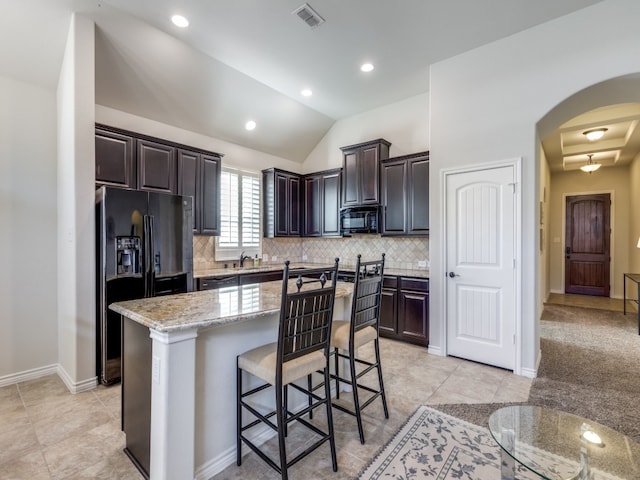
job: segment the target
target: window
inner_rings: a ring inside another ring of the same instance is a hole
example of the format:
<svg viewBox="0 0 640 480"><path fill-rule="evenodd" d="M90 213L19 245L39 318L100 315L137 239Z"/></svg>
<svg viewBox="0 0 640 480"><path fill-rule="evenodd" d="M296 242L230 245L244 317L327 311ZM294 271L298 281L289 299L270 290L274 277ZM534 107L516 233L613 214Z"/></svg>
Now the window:
<svg viewBox="0 0 640 480"><path fill-rule="evenodd" d="M220 214L221 228L221 234L216 239L216 250L215 254L216 260L228 260L239 259L241 253L254 257L261 254L260 203L260 179L259 174L231 169L223 168L221 174L221 210Z"/></svg>

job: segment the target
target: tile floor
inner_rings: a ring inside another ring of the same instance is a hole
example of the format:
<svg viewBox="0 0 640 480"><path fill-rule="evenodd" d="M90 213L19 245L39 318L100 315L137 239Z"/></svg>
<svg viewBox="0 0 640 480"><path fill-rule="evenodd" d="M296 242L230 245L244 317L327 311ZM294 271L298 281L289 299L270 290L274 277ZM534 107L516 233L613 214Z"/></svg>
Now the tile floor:
<svg viewBox="0 0 640 480"><path fill-rule="evenodd" d="M72 396L56 375L0 388L0 479L137 479L142 478L122 451L125 436L120 430L120 387L102 387ZM526 401L531 381L507 371L450 357L446 358L429 355L423 347L382 339L381 344L390 418L385 420L378 400L365 409L365 446L359 443L355 419L336 410L334 414L339 471L333 474L330 466L328 446L323 446L290 470L292 480L306 478L324 478L341 479L354 477L390 438L412 412L421 404ZM246 448L243 466L232 465L212 478L217 480L235 478L280 478L277 474ZM290 438L295 442L296 431Z"/></svg>

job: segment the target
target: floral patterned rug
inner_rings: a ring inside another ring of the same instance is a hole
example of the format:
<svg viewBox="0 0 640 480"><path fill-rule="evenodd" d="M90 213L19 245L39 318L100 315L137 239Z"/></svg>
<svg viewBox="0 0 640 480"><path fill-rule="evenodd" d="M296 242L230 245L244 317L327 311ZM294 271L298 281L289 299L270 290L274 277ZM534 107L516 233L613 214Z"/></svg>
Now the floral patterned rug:
<svg viewBox="0 0 640 480"><path fill-rule="evenodd" d="M425 478L440 480L481 480L500 479L500 449L493 439L488 429L469 423L425 406L420 406L390 442L358 476L358 480L412 480ZM578 465L548 453L549 461L553 463L559 479L568 478L577 471ZM520 465L516 474L517 480L532 480L541 478ZM619 478L598 471L593 478L600 479L615 479Z"/></svg>

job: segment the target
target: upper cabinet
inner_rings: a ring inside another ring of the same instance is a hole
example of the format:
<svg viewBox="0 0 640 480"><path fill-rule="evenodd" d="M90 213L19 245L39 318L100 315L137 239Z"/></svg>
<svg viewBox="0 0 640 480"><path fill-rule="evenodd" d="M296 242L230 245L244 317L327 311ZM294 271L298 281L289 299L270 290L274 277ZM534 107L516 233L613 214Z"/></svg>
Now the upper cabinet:
<svg viewBox="0 0 640 480"><path fill-rule="evenodd" d="M95 137L95 168L96 184L133 189L137 189L137 182L134 151L135 145L135 139L133 136L100 128L96 128Z"/></svg>
<svg viewBox="0 0 640 480"><path fill-rule="evenodd" d="M369 142L343 147L341 149L343 153L342 207L354 206L380 203L379 188L379 161L388 158L390 143L382 138Z"/></svg>
<svg viewBox="0 0 640 480"><path fill-rule="evenodd" d="M333 169L304 176L304 237L324 237L340 235L339 220L339 215L341 188L341 169Z"/></svg>
<svg viewBox="0 0 640 480"><path fill-rule="evenodd" d="M381 162L381 193L382 215L382 235L425 236L429 235L429 151L420 153L387 159Z"/></svg>
<svg viewBox="0 0 640 480"><path fill-rule="evenodd" d="M193 197L193 233L208 235L220 235L220 178L222 155L139 134L101 125L96 125L95 142L96 184L139 190L159 192L189 196Z"/></svg>
<svg viewBox="0 0 640 480"><path fill-rule="evenodd" d="M144 139L136 139L137 157L138 189L141 190L165 193L177 193L177 169L176 148L167 144Z"/></svg>
<svg viewBox="0 0 640 480"><path fill-rule="evenodd" d="M206 235L220 235L220 187L221 161L220 156L182 149L178 149L178 194L193 197L193 227L194 233Z"/></svg>
<svg viewBox="0 0 640 480"><path fill-rule="evenodd" d="M272 168L263 171L263 201L264 237L298 237L302 236L301 221L301 212L302 204L301 191L302 177L298 174Z"/></svg>

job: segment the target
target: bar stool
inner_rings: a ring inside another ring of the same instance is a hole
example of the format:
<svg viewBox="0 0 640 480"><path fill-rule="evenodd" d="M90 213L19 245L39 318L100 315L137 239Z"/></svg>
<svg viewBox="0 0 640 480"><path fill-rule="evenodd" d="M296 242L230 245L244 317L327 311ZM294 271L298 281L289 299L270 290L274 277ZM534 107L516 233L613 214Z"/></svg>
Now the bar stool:
<svg viewBox="0 0 640 480"><path fill-rule="evenodd" d="M354 406L353 410L333 402L333 407L356 417L359 435L361 443L365 444L361 412L376 399L381 397L385 418L389 418L381 367L378 330L379 326L381 296L385 257L384 252L380 260L362 262L361 255L357 255L351 313L351 321L337 320L333 323L331 342L335 363L335 373L330 376L335 380L336 390L336 399L340 394L340 382L346 383L351 386ZM371 362L357 357L358 348L374 341L375 360ZM378 390L359 383L360 379L374 369L377 371L378 383ZM349 376L341 375L339 369L340 359L348 359L349 369ZM361 403L359 391L361 389L373 394ZM365 366L357 373L356 365Z"/></svg>
<svg viewBox="0 0 640 480"><path fill-rule="evenodd" d="M288 260L284 267L278 341L245 352L237 357L237 465L241 466L242 456L241 448L243 442L247 445L286 480L288 468L328 441L332 457L333 471L338 471L332 418L329 368L329 343L332 324L338 262L337 257L333 268L317 268L290 271ZM295 420L321 437L292 460L287 459L285 438L288 424ZM246 431L263 423L277 432L279 449L279 461L275 461L259 449L247 436ZM275 409L267 413L260 413L258 405L254 406L249 397L270 387L275 388ZM325 390L323 397L293 382L317 371L323 371ZM293 412L288 409L288 386L307 395L308 403L303 409ZM322 405L326 407L327 431L323 431L303 417ZM243 393L243 371L263 380L259 386ZM242 410L247 411L257 419L243 425ZM270 419L275 416L276 424Z"/></svg>

